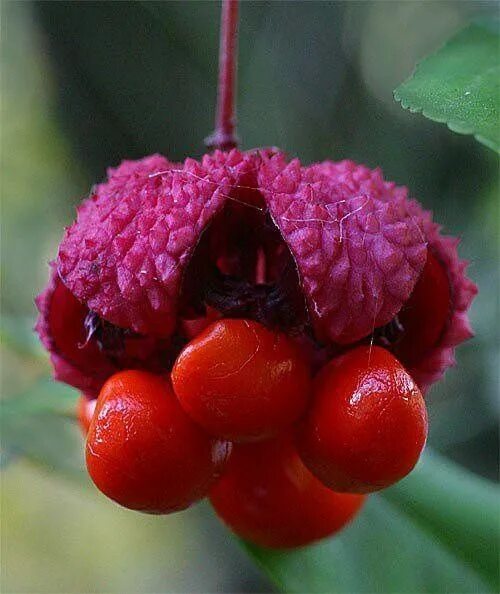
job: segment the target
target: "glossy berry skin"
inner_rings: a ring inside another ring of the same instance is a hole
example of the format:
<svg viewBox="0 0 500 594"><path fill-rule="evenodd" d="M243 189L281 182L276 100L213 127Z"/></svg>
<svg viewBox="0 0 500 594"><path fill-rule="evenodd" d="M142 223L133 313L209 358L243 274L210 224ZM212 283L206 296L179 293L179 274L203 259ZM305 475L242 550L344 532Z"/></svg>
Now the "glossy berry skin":
<svg viewBox="0 0 500 594"><path fill-rule="evenodd" d="M84 436L87 435L96 406L97 400L89 398L82 394L78 399L76 411L77 415L77 419L81 430Z"/></svg>
<svg viewBox="0 0 500 594"><path fill-rule="evenodd" d="M414 381L395 357L381 347L360 346L329 363L320 373L316 379L313 401L310 409L299 430L298 437L298 449L305 464L325 485L337 491L367 493L384 488L399 480L409 473L415 465L425 444L427 433L427 415L424 400Z"/></svg>
<svg viewBox="0 0 500 594"><path fill-rule="evenodd" d="M284 334L270 331L263 326L253 321L237 319L222 319L212 324L188 344L178 357L172 372L173 388L184 410L210 433L236 441L255 441L272 436L298 419L305 410L310 391L310 374L308 365L293 342Z"/></svg>
<svg viewBox="0 0 500 594"><path fill-rule="evenodd" d="M178 403L167 380L159 376L140 371L123 371L112 376L104 385L99 396L95 413L88 432L86 447L86 460L89 473L96 486L106 495L125 507L143 512L159 514L182 510L206 495L211 485L220 473L230 453L231 445L227 442L212 438L189 419Z"/></svg>
<svg viewBox="0 0 500 594"><path fill-rule="evenodd" d="M290 436L281 436L272 440L255 444L237 444L227 470L211 491L210 500L220 518L239 536L262 546L274 548L291 548L303 546L337 532L354 517L364 502L365 496L335 493L321 484L305 467L297 453Z"/></svg>

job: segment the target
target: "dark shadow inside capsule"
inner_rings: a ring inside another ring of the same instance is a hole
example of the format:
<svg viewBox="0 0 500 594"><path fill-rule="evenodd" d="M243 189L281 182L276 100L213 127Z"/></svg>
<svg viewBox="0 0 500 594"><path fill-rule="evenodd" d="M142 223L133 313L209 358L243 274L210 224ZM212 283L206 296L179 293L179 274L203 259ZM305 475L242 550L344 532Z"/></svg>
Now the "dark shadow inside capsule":
<svg viewBox="0 0 500 594"><path fill-rule="evenodd" d="M224 207L205 229L186 269L181 294L181 318L190 319L207 315L207 309L216 310L222 317L245 318L253 319L269 327L292 333L303 332L308 324L307 310L294 258L269 214L262 196L256 192L247 191L229 199Z"/></svg>

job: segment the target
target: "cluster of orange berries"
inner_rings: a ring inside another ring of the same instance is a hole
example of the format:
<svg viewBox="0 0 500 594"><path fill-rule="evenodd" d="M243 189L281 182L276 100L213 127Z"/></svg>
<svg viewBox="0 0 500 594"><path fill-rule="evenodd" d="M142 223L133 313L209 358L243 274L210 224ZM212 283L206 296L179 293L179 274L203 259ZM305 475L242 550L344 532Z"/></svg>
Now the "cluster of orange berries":
<svg viewBox="0 0 500 594"><path fill-rule="evenodd" d="M309 365L292 337L268 329L254 321L223 318L208 326L181 351L169 377L136 370L118 372L105 383L96 402L82 397L79 407L79 421L87 434L86 460L91 479L104 494L126 507L148 513L169 513L183 509L207 495L218 514L240 537L264 546L282 548L301 546L337 532L357 514L368 493L382 489L402 478L414 467L426 442L427 418L424 400L413 379L393 355L379 346L357 346L329 362L313 380Z"/></svg>

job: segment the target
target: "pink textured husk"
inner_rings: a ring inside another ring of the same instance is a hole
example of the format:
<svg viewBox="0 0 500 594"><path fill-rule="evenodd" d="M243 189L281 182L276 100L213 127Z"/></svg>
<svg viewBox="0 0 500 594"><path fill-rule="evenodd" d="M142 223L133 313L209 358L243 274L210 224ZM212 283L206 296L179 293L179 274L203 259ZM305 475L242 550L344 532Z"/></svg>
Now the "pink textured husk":
<svg viewBox="0 0 500 594"><path fill-rule="evenodd" d="M205 158L201 163L188 158L183 165L176 166L157 154L141 161L125 161L118 168L108 170L108 182L96 186L93 194L79 210L77 222L68 229L59 249L58 269L62 279L75 296L106 320L120 327L132 329L140 333L166 337L171 335L175 327L179 292L183 271L203 229L224 203L237 174L231 171L231 158L226 166L219 166L214 159Z"/></svg>
<svg viewBox="0 0 500 594"><path fill-rule="evenodd" d="M96 187L94 194L79 212L77 223L69 228L59 250L58 266L61 277L70 290L103 318L119 326L143 333L169 337L174 328L183 271L204 228L245 179L261 191L273 218L295 258L313 322L322 339L351 343L369 334L373 328L388 323L408 298L425 263L425 243L419 220L408 213L406 200L396 195L376 171L363 185L352 187L340 180L333 163L302 167L297 159L288 163L282 154L229 152L205 156L201 163L188 159L183 166L174 166L160 157L152 157L139 164L127 162L109 173L109 181Z"/></svg>
<svg viewBox="0 0 500 594"><path fill-rule="evenodd" d="M408 199L407 190L383 179L381 172L347 161L302 166L296 158L290 161L279 151L254 151L246 153L233 150L204 156L200 162L188 158L183 164L173 164L159 154L137 161L124 161L118 168L108 170L108 180L96 186L91 195L79 208L77 221L67 229L59 250L57 269L61 280L77 299L108 322L143 334L169 338L178 324L179 301L184 272L202 232L228 201L244 199L244 191L257 191L264 199L270 214L295 260L310 319L318 341L322 343L351 344L371 334L374 328L389 323L408 299L424 266L429 243L448 272L453 294L453 311L441 341L412 373L417 381L426 387L436 380L453 361L454 346L471 335L466 312L477 289L464 275L465 264L458 259L455 240L440 236L438 227L416 201ZM40 313L37 329L45 346L51 353L58 378L64 381L83 372L83 377L67 382L84 389L86 382L93 383L91 370L68 369L63 353L55 352L46 318L55 277L37 300Z"/></svg>
<svg viewBox="0 0 500 594"><path fill-rule="evenodd" d="M293 254L300 274L311 317L318 335L323 340L349 344L370 334L374 328L388 323L401 308L410 295L425 263L426 247L420 221L409 212L408 203L395 186L384 182L379 171L356 167L354 163L347 161L336 164L327 162L302 168L297 158L288 163L281 154L264 161L259 174L260 187L267 200L271 214Z"/></svg>

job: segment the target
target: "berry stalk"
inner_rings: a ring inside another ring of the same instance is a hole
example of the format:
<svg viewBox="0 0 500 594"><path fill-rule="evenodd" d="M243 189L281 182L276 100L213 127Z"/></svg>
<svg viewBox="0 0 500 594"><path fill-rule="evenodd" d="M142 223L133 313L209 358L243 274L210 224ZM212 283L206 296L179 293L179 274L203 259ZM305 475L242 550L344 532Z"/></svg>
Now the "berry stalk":
<svg viewBox="0 0 500 594"><path fill-rule="evenodd" d="M235 107L236 99L235 95L237 75L238 6L238 0L222 0L219 58L219 67L215 131L204 141L209 148L218 148L224 150L236 147L238 143L235 129L236 125Z"/></svg>

